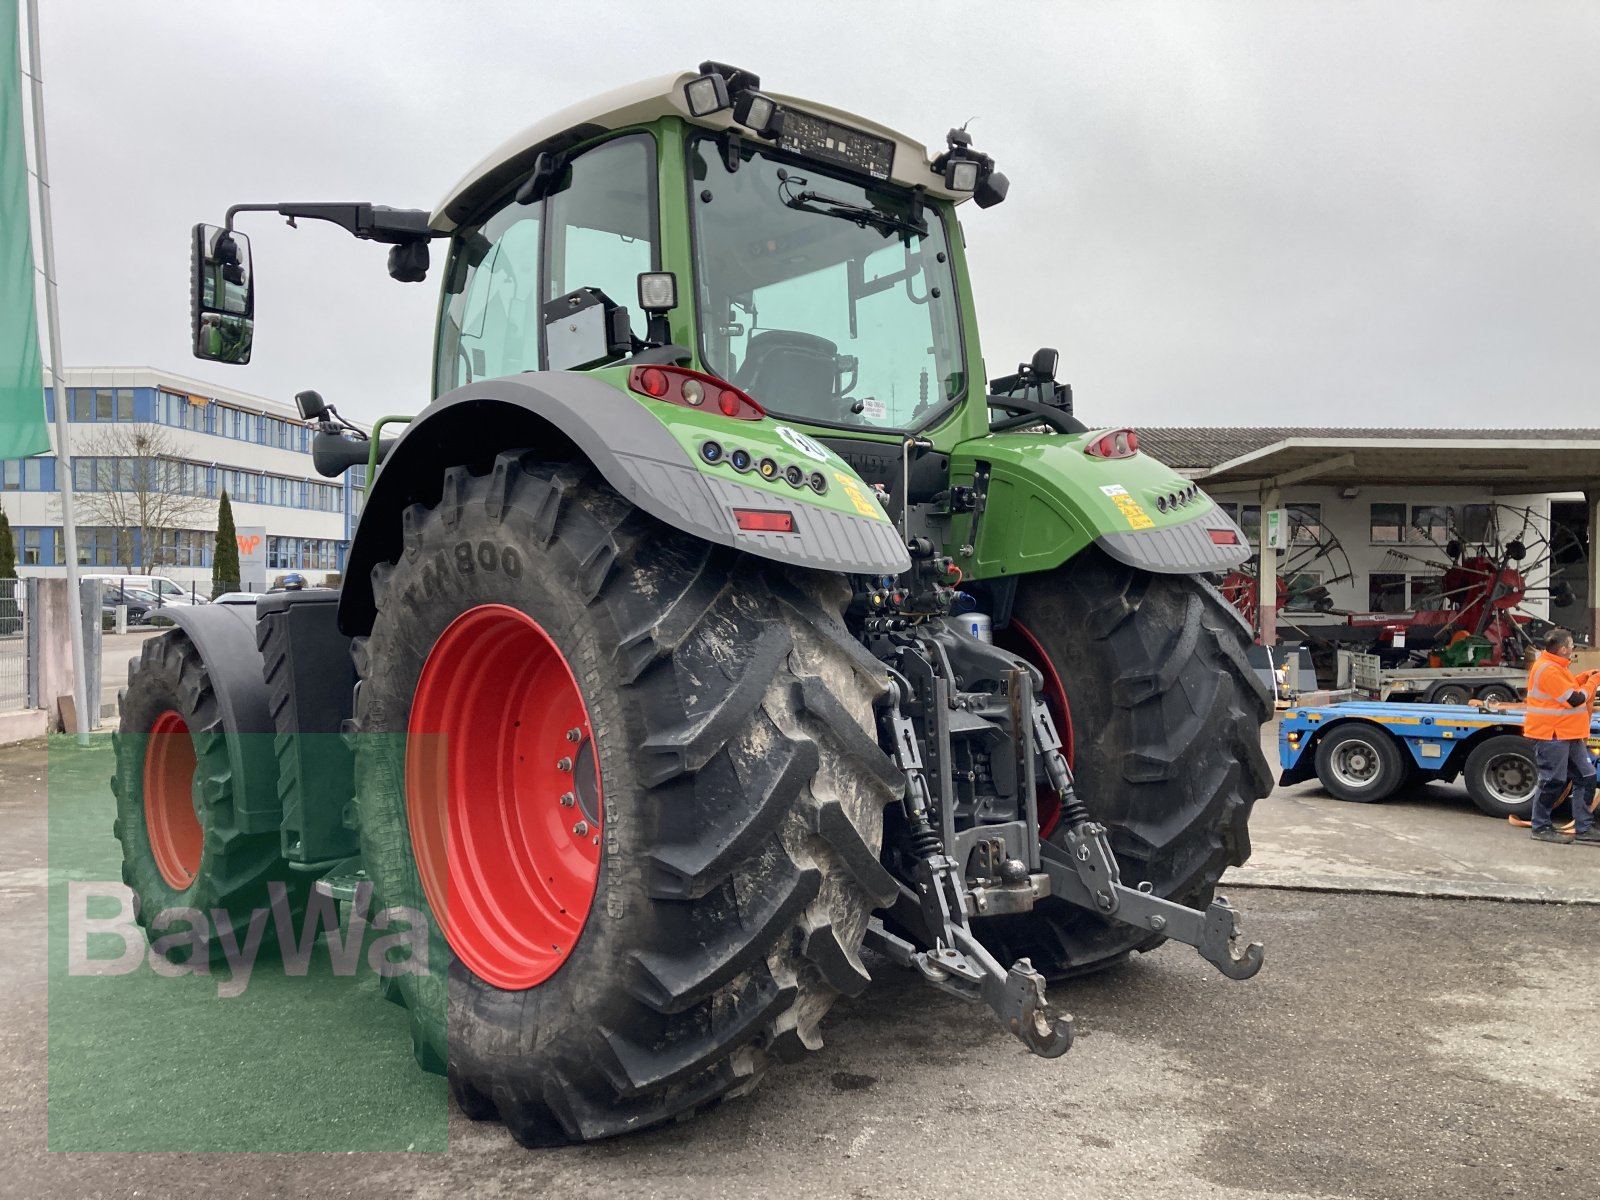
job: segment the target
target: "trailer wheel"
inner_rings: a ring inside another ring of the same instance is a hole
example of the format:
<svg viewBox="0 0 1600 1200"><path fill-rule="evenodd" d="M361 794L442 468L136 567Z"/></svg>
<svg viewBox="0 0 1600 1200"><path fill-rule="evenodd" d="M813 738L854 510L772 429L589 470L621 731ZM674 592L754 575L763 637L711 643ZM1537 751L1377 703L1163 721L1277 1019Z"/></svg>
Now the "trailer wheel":
<svg viewBox="0 0 1600 1200"><path fill-rule="evenodd" d="M278 832L244 833L233 816L233 769L211 676L194 643L181 632L171 631L144 641L139 659L129 664L129 683L121 697L119 730L112 736L116 766L111 783L117 810L113 831L123 851L122 878L135 895L137 921L148 930L160 918L152 940L172 936L167 952L172 961L187 961L196 949L180 936L194 924L181 910L198 911L210 919L201 930L211 961L224 957L222 941L210 927L219 911L225 913L241 945L255 913L271 910L270 882L282 882L288 917L297 930L310 881L282 862ZM264 944L273 943L278 923L275 916L265 919Z"/></svg>
<svg viewBox="0 0 1600 1200"><path fill-rule="evenodd" d="M1527 739L1513 734L1501 734L1487 739L1477 745L1468 756L1463 772L1465 785L1471 799L1480 810L1494 817L1530 817L1538 784L1537 769Z"/></svg>
<svg viewBox="0 0 1600 1200"><path fill-rule="evenodd" d="M1470 698L1470 693L1466 687L1454 684L1447 684L1436 687L1427 697L1427 703L1446 705L1466 705Z"/></svg>
<svg viewBox="0 0 1600 1200"><path fill-rule="evenodd" d="M1151 575L1090 549L1061 568L1020 580L1014 604L1015 638L1005 629L996 641L1040 666L1046 678L1045 698L1070 745L1077 792L1097 820L1105 824L1125 883L1150 885L1156 895L1204 908L1226 867L1249 858L1248 817L1255 801L1270 791L1273 783L1260 744L1260 729L1271 713L1271 698L1246 661L1247 628L1217 590L1194 576ZM1039 971L1056 978L1098 970L1160 944L1164 938L1048 897L1030 913L978 921L976 931L1004 963L1028 956ZM1041 835L1058 839L1055 797L1040 792Z"/></svg>
<svg viewBox="0 0 1600 1200"><path fill-rule="evenodd" d="M544 464L525 452L501 453L489 475L451 468L436 503L407 509L396 561L374 569L375 619L370 637L357 640L357 795L365 865L383 905L422 913L431 929L429 971L399 976L420 1063L448 1073L453 1094L468 1117L499 1117L524 1145L579 1143L663 1124L753 1087L769 1064L821 1046L817 1024L839 994L858 994L870 980L858 956L871 908L893 898L894 881L878 863L884 805L898 797L902 777L877 745L871 704L884 687L877 667L840 620L850 592L842 578L778 568L675 532L631 506L585 466Z"/></svg>
<svg viewBox="0 0 1600 1200"><path fill-rule="evenodd" d="M1516 704L1519 698L1515 689L1506 684L1494 683L1481 687L1477 693L1477 698L1485 703L1510 704Z"/></svg>
<svg viewBox="0 0 1600 1200"><path fill-rule="evenodd" d="M1377 727L1366 722L1350 722L1334 728L1319 740L1315 754L1316 775L1327 790L1339 800L1367 803L1385 799L1400 787L1407 778L1405 755L1392 737Z"/></svg>

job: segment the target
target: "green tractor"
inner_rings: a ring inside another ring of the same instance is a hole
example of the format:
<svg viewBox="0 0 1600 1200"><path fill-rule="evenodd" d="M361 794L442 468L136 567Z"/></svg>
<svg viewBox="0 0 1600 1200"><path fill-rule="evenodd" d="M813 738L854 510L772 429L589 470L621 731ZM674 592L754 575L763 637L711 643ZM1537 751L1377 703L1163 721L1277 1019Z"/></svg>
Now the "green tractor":
<svg viewBox="0 0 1600 1200"><path fill-rule="evenodd" d="M1008 182L960 129L934 155L901 134L825 106L763 91L751 72L711 62L568 109L509 141L471 171L432 213L356 204L243 204L194 234L194 279L212 278L220 258L247 290L228 299L231 330L253 336L254 278L239 213L327 220L389 248L391 275L421 281L436 240L444 254L431 405L362 433L311 391L298 397L324 475L367 464L369 479L342 586L180 610L131 671L118 742L118 829L142 920L178 907L222 913L239 933L275 905L307 920L340 898L410 915L425 953L384 980L409 1013L418 1062L442 1072L467 1116L500 1119L528 1146L588 1141L663 1124L750 1089L770 1065L817 1050L826 1011L895 963L987 1008L1033 1053L1054 1058L1071 1046L1072 1022L1046 999L1046 982L1103 968L1174 938L1240 980L1262 965L1215 885L1249 854L1247 816L1271 783L1258 741L1269 699L1244 658L1250 633L1205 577L1247 557L1246 538L1196 486L1140 452L1134 430L1084 427L1046 349L1008 375L987 379L956 208L1003 201ZM198 352L210 304L198 281L191 303ZM237 335L218 357L246 361Z"/></svg>

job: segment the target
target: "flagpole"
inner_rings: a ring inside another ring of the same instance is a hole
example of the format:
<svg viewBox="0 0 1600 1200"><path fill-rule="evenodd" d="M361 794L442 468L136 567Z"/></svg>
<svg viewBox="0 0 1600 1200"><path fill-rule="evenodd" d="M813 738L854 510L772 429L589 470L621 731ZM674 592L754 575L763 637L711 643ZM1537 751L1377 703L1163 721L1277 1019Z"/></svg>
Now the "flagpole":
<svg viewBox="0 0 1600 1200"><path fill-rule="evenodd" d="M61 497L70 637L74 674L74 697L77 714L77 739L79 746L88 746L91 717L87 694L87 677L73 497L67 397L61 348L53 238L53 228L43 112L43 88L37 0L27 0L29 59L42 265L44 277L51 383L55 409L57 482ZM98 717L98 696L94 715Z"/></svg>

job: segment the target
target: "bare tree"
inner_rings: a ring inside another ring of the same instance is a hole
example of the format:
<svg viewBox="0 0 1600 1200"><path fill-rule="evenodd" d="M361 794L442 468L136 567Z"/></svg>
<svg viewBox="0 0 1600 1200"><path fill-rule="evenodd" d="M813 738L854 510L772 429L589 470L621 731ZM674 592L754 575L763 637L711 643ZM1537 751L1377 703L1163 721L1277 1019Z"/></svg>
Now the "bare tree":
<svg viewBox="0 0 1600 1200"><path fill-rule="evenodd" d="M74 489L75 517L80 525L110 528L116 533L116 561L130 573L151 574L154 567L164 564L161 532L205 526L212 510L212 502L204 493L204 468L184 460L170 431L161 425L117 423L97 427L75 446Z"/></svg>

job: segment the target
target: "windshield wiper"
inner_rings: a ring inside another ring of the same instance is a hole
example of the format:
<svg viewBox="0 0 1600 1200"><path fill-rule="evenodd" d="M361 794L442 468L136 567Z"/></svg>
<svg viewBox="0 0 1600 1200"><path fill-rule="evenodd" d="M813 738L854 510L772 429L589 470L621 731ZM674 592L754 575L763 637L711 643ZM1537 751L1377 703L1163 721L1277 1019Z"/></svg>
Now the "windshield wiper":
<svg viewBox="0 0 1600 1200"><path fill-rule="evenodd" d="M850 220L863 227L871 225L886 233L914 234L926 238L928 231L925 222L919 222L876 208L830 197L816 191L804 191L796 195L783 197L783 203L790 208Z"/></svg>

